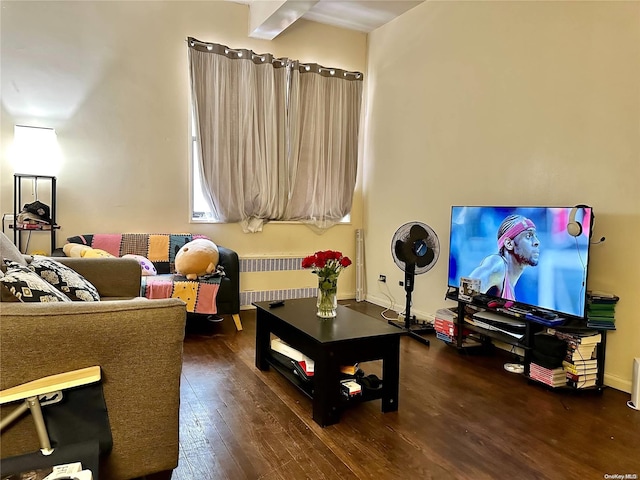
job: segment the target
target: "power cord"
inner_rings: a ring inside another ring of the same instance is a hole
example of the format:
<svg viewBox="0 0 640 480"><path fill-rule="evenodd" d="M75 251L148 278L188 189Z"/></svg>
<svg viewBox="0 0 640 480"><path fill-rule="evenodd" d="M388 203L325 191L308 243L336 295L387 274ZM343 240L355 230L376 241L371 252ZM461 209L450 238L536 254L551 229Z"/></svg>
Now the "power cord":
<svg viewBox="0 0 640 480"><path fill-rule="evenodd" d="M386 312L394 310L395 304L395 300L391 293L391 292L387 283L382 281L378 280L380 291L390 302L390 306L381 312L381 317L388 321L391 320L397 320L397 316L394 318L390 318L385 315ZM382 282L387 288L388 293L384 292L380 286Z"/></svg>

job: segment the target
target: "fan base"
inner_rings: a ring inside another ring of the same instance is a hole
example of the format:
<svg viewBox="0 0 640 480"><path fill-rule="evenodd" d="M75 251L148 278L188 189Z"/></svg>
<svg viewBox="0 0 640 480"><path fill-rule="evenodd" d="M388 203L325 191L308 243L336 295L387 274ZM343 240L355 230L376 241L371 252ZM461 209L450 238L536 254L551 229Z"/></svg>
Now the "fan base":
<svg viewBox="0 0 640 480"><path fill-rule="evenodd" d="M426 345L430 345L430 341L421 335L428 334L432 334L436 332L433 326L429 324L412 323L407 330L404 320L388 320L388 324L392 325L401 329L405 331L409 336L417 340Z"/></svg>

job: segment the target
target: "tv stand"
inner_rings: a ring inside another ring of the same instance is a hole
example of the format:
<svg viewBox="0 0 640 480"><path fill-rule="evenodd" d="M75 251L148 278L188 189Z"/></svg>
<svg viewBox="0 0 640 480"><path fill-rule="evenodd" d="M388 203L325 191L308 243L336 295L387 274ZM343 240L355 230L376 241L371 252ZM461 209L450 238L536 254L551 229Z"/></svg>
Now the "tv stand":
<svg viewBox="0 0 640 480"><path fill-rule="evenodd" d="M541 317L535 321L527 317L526 313L511 312L501 307L489 307L487 297L482 295L476 296L469 302L458 299L458 289L450 289L446 294L445 298L457 302L457 312L454 321L457 327L455 336L449 344L460 351L472 348L485 347L494 340L523 349L523 362L524 370L523 375L532 383L546 385L530 377L530 368L532 360L533 342L535 334L551 328L560 332L567 331L594 331L600 333L601 339L596 348L597 365L596 386L577 389L569 386L552 388L556 390L566 389L577 390L596 390L601 392L605 386L604 381L605 356L606 348L606 330L586 327L586 319L577 319L569 320L562 325L552 325L554 319L547 319L552 324L545 324L545 319ZM483 311L490 312L509 318L520 320L525 323L523 337L519 339L499 331L491 330L465 322L465 315L471 315L475 312ZM476 337L480 339L480 345L466 346L463 341L465 337L465 331L470 332Z"/></svg>

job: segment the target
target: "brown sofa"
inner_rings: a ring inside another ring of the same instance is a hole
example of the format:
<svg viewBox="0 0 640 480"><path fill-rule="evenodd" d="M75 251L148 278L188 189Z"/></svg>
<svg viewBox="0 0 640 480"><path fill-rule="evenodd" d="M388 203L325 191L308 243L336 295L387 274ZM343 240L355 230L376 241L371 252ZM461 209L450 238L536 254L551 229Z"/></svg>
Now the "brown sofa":
<svg viewBox="0 0 640 480"><path fill-rule="evenodd" d="M187 303L187 312L199 315L231 315L238 331L242 330L240 315L240 275L238 254L229 248L217 245L219 252L219 263L225 274L216 281L190 280L175 275L174 259L181 246L197 238L211 239L203 234L185 233L117 233L113 234L91 233L68 237L67 242L103 250L117 257L121 257L126 254L136 254L150 259L157 271L157 276L142 277L142 285L141 296L158 299L157 295L181 298ZM213 286L206 284L219 282L219 288L213 297L208 289ZM52 255L65 255L61 249ZM171 288L177 281L179 288ZM152 288L152 283L156 283Z"/></svg>
<svg viewBox="0 0 640 480"><path fill-rule="evenodd" d="M172 470L178 462L180 380L186 312L185 303L178 299L149 300L139 297L141 268L135 260L115 258L94 259L56 258L77 271L96 286L101 297L101 302L24 303L9 301L4 291L0 311L0 390L47 376L95 365L101 366L103 387L113 439L113 450L101 463L100 478L111 480L129 479ZM38 450L37 436L30 416L26 416L3 432L0 453L2 458ZM0 409L2 418L14 409L14 404Z"/></svg>

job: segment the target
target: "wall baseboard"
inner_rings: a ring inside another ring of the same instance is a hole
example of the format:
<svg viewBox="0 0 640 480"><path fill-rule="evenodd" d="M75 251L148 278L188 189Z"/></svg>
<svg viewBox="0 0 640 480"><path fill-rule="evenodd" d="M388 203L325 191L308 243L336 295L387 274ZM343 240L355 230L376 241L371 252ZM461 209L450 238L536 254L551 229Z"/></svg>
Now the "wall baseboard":
<svg viewBox="0 0 640 480"><path fill-rule="evenodd" d="M390 302L388 298L375 296L376 295L367 294L365 300L381 307L387 308L391 308ZM411 316L415 315L416 319L423 320L430 322L434 321L435 317L435 313L425 312L425 311L414 309L412 306L411 311ZM393 306L393 310L397 313L404 311L404 304L397 303ZM404 297L403 300L404 303Z"/></svg>
<svg viewBox="0 0 640 480"><path fill-rule="evenodd" d="M609 374L605 373L604 378L604 384L607 386L626 393L631 393L632 386L631 381L625 380L619 377Z"/></svg>

